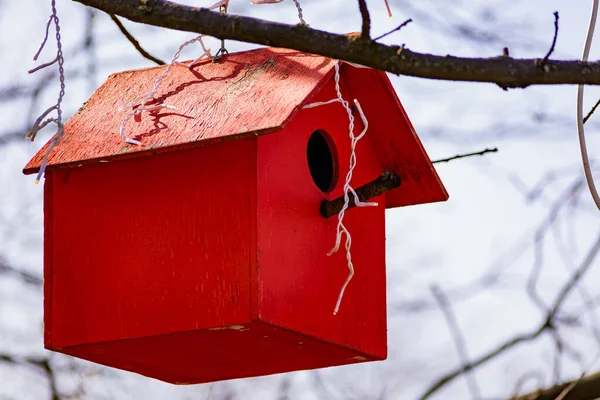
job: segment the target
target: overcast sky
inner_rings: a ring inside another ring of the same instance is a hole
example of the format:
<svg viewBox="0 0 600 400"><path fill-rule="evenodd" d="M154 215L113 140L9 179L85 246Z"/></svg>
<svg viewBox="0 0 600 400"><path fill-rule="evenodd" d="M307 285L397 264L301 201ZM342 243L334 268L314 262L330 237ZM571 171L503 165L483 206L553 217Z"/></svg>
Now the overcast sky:
<svg viewBox="0 0 600 400"><path fill-rule="evenodd" d="M342 398L387 394L392 398L416 398L433 380L460 364L443 315L433 302L429 287L436 283L450 295L471 356L477 356L518 332L527 332L539 324L542 316L525 292L526 279L534 263L534 234L547 218L552 204L581 174L574 115L576 88L571 86L505 91L491 84L452 83L395 76L391 80L431 159L498 146L496 154L436 166L451 198L448 202L386 211L388 281L389 359L383 362L261 378L192 387L179 387L113 370L87 378L86 390L100 398L192 398L199 393L234 391L246 399L274 398L286 381L291 399ZM389 0L395 16L389 20L382 0L369 0L374 37L412 17L413 23L383 40L387 43L404 44L412 50L443 55L482 57L501 55L503 47L509 47L511 56L543 58L552 40L554 11L560 12L560 29L554 58L577 59L583 47L591 3L587 1L529 1ZM0 256L16 267L40 275L42 268L42 185L34 185L34 177L21 175L22 167L53 133L47 129L34 144L19 140L0 144ZM578 265L598 233L598 215L585 189L576 207L566 207L546 236L541 250L543 267L538 289L549 304L574 267ZM26 75L40 42L50 10L49 0L0 0L0 92L13 84L34 84L39 76ZM0 276L0 352L43 355L41 292L12 278ZM96 46L93 79L68 78L64 112L73 113L112 72L150 66L123 38L108 16L98 13L94 27ZM485 397L507 396L521 375L539 370L545 384L552 383L553 342L545 337L517 348L475 372ZM360 30L360 18L354 0L301 1L306 21L315 28L343 33ZM85 7L70 1L58 0L64 43L67 75L84 72L91 62L88 54L76 51L83 39L86 16ZM0 364L0 398L39 399L48 392L43 379L36 373ZM166 60L193 34L166 31L127 22L127 26L150 52ZM589 367L599 349L588 328L561 329L561 336L583 353L584 361L564 357L561 374L564 379L578 375L582 364ZM251 6L242 0L233 0L229 11L286 23L298 22L292 0L273 5ZM20 131L31 122L29 99L7 101L0 98L0 137ZM437 398L464 398L469 392L462 378L439 393ZM588 145L592 159L600 152L597 123L591 120L588 125ZM37 101L36 114L54 103L58 89L55 81ZM595 264L585 281L590 294L597 296L600 273ZM586 88L586 110L600 97L599 88ZM491 286L460 301L459 297L483 280ZM583 300L573 293L564 310L578 310ZM554 171L557 179L538 193L534 189ZM247 44L228 42L229 51L249 49ZM185 50L182 59L196 58L198 47ZM54 48L49 46L39 60L51 60ZM188 5L209 6L209 1L183 1ZM598 59L599 41L592 48L591 59ZM75 381L65 377L60 383L68 388ZM218 49L218 40L209 40L211 48ZM416 313L415 306L426 308Z"/></svg>

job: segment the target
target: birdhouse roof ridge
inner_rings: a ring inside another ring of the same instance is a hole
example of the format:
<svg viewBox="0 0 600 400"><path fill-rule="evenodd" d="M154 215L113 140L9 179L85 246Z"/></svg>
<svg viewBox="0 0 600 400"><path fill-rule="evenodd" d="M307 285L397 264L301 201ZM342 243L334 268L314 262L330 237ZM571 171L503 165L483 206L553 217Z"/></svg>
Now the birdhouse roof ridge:
<svg viewBox="0 0 600 400"><path fill-rule="evenodd" d="M168 65L127 70L110 74L106 80L65 124L65 134L49 156L48 167L68 167L151 154L199 145L271 133L282 129L324 84L333 74L333 59L286 49L260 48L226 55L219 62L203 61L190 68L174 65L160 83L158 90L148 105L161 102L172 107L135 115L126 122L124 132L129 138L140 141L142 146L125 143L118 134L123 120L142 102L140 98L133 106L121 111L119 108L151 90L157 78L164 72ZM24 168L25 175L38 172L49 142L48 141Z"/></svg>
<svg viewBox="0 0 600 400"><path fill-rule="evenodd" d="M310 118L310 108L305 115L300 109L326 92L326 99L336 97L333 86L334 60L323 56L276 48L261 48L226 55L218 62L204 61L192 67L169 65L118 72L111 75L66 123L64 136L48 156L48 169L76 167L156 154L181 149L264 135L280 131L294 118ZM446 200L448 195L399 100L385 72L343 63L340 67L342 93L347 100L358 99L369 122L369 138L384 169L399 174L403 182L402 189L389 192L386 198L386 207L392 207ZM25 175L38 172L50 141L24 167ZM158 88L146 105L167 105L148 111L134 112L159 80ZM128 138L140 142L141 146L127 143L119 135L121 127Z"/></svg>

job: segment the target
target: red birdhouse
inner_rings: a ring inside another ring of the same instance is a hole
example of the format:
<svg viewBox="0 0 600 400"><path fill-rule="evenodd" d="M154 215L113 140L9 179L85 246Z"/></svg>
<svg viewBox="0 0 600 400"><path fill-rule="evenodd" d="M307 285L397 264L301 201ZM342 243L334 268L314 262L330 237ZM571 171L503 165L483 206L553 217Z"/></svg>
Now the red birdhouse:
<svg viewBox="0 0 600 400"><path fill-rule="evenodd" d="M352 259L356 273L345 292L339 313L332 313L349 268L344 250L328 256L336 238L337 217L326 218L319 213L322 201L340 198L349 167L350 147L348 114L340 102L306 109L307 104L335 99L334 60L289 50L266 48L228 55L216 63L206 62L189 69L174 65L162 81L153 101L173 106L136 115L127 122L125 133L142 146L127 144L118 135L123 120L136 106L120 111L119 107L149 90L167 66L112 74L66 125L63 140L50 152L44 187L44 240L45 348L173 383L189 384L386 359L387 353L385 247L385 208L447 200L447 194L384 72L340 64L340 88L345 100L358 99L368 121L368 130L356 147L357 162L351 182L356 188L374 180L386 170L401 177L402 185L375 198L379 206L346 210L344 224L352 234ZM24 167L27 174L38 172L48 144ZM355 109L356 132L365 128Z"/></svg>

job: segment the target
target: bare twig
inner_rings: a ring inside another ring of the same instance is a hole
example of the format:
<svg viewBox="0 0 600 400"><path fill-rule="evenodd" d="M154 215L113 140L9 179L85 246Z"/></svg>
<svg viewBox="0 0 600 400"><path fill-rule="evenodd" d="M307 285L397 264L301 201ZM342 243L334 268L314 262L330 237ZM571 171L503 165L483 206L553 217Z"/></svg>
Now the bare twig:
<svg viewBox="0 0 600 400"><path fill-rule="evenodd" d="M543 64L545 65L552 53L554 52L558 34L559 26L559 14L556 10L553 14L555 19L554 24L555 29L554 32L553 40L551 46L549 50L542 61Z"/></svg>
<svg viewBox="0 0 600 400"><path fill-rule="evenodd" d="M138 22L166 28L201 33L219 38L292 49L345 61L397 74L433 79L460 81L491 82L505 88L521 88L536 84L600 84L600 63L593 63L574 61L547 61L547 67L542 72L533 59L515 59L510 57L466 58L415 53L401 46L388 46L374 41L358 40L345 36L300 26L289 25L240 16L218 14L203 8L192 7L161 0L147 0L142 3L137 0L74 0L87 5Z"/></svg>
<svg viewBox="0 0 600 400"><path fill-rule="evenodd" d="M370 39L370 33L371 23L370 16L367 5L365 0L358 0L360 13L361 13L362 21L361 38L366 40Z"/></svg>
<svg viewBox="0 0 600 400"><path fill-rule="evenodd" d="M535 231L533 248L534 254L534 263L527 279L526 287L526 291L530 299L543 313L547 313L548 310L542 299L537 292L537 285L544 263L543 254L544 256L544 235L547 229L547 225L542 228Z"/></svg>
<svg viewBox="0 0 600 400"><path fill-rule="evenodd" d="M0 362L18 365L29 365L40 369L47 377L52 400L61 400L61 397L58 391L55 373L52 367L51 367L49 358L21 357L15 356L8 354L0 354Z"/></svg>
<svg viewBox="0 0 600 400"><path fill-rule="evenodd" d="M451 309L450 304L446 295L439 286L433 285L430 290L441 309L444 315L451 333L452 334L461 364L465 365L469 364L469 357L465 341L455 316ZM476 380L474 376L470 374L470 371L466 371L464 376L472 398L476 400L481 398L481 393Z"/></svg>
<svg viewBox="0 0 600 400"><path fill-rule="evenodd" d="M595 242L585 258L583 262L563 287L554 302L554 304L547 317L547 323L550 323L558 312L564 301L581 278L588 270L600 249L600 236L598 236Z"/></svg>
<svg viewBox="0 0 600 400"><path fill-rule="evenodd" d="M386 192L398 188L401 184L401 180L399 176L388 171L384 171L381 176L370 182L354 190L361 202L365 202ZM342 209L345 203L345 194L333 200L323 200L320 207L320 212L323 217L328 218L338 214ZM347 209L350 209L356 206L354 196L350 195Z"/></svg>
<svg viewBox="0 0 600 400"><path fill-rule="evenodd" d="M600 104L600 98L596 103L584 118L583 121L584 125L586 123L588 119L592 116Z"/></svg>
<svg viewBox="0 0 600 400"><path fill-rule="evenodd" d="M517 380L513 394L510 398L510 400L514 400L518 397L521 392L524 385L530 380L535 379L538 383L538 387L544 387L544 377L542 371L530 371L522 376Z"/></svg>
<svg viewBox="0 0 600 400"><path fill-rule="evenodd" d="M589 268L600 250L600 233L582 263L560 291L545 319L538 328L526 334L518 335L500 345L494 349L444 376L434 383L419 399L424 400L428 398L436 392L461 375L493 359L497 356L518 345L535 339L553 326L555 317L569 294ZM600 386L599 390L596 394L600 396Z"/></svg>
<svg viewBox="0 0 600 400"><path fill-rule="evenodd" d="M140 44L135 38L125 27L117 17L113 14L108 13L110 17L117 26L122 33L142 56L149 60L150 60L159 65L165 65L165 62L149 54L146 50L142 48Z"/></svg>
<svg viewBox="0 0 600 400"><path fill-rule="evenodd" d="M92 92L97 86L95 81L98 63L96 55L96 46L94 30L96 17L98 13L97 10L90 8L87 13L87 18L84 39L82 49L87 55L87 64L85 73L90 92Z"/></svg>
<svg viewBox="0 0 600 400"><path fill-rule="evenodd" d="M452 161L458 159L470 157L475 156L482 156L487 153L489 153L498 152L498 148L493 148L489 149L485 149L481 151L469 153L456 155L448 158L440 159L432 161L432 163L440 163Z"/></svg>
<svg viewBox="0 0 600 400"><path fill-rule="evenodd" d="M43 280L39 277L29 273L17 269L7 264L4 260L0 259L0 275L11 275L16 277L23 282L27 284L39 287L43 284Z"/></svg>
<svg viewBox="0 0 600 400"><path fill-rule="evenodd" d="M409 18L397 27L373 39L373 41L377 41L397 31L398 31L413 21L413 20Z"/></svg>

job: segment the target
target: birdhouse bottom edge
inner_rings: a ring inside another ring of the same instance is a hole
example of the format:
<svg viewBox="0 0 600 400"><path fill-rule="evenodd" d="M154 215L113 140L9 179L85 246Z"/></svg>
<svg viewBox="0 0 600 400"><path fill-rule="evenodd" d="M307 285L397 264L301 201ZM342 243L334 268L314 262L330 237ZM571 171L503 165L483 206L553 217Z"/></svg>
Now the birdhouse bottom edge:
<svg viewBox="0 0 600 400"><path fill-rule="evenodd" d="M367 354L260 321L255 321L248 324L172 333L138 338L131 338L56 348L46 345L47 349L108 366L132 372L173 384L181 385L196 384L306 370L372 361L380 361L386 358Z"/></svg>

